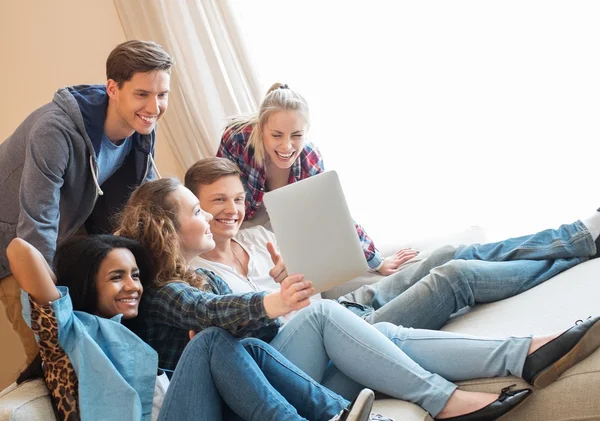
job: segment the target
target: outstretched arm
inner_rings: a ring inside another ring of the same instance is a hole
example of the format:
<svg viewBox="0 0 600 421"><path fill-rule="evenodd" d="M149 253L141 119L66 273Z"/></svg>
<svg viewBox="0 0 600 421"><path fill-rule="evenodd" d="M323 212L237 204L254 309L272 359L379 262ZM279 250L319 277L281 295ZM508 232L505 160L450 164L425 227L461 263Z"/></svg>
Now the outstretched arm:
<svg viewBox="0 0 600 421"><path fill-rule="evenodd" d="M7 249L7 255L12 273L23 290L25 290L36 303L41 305L45 305L62 297L55 285L55 276L42 255L38 250L26 241L20 238L16 238L12 240Z"/></svg>

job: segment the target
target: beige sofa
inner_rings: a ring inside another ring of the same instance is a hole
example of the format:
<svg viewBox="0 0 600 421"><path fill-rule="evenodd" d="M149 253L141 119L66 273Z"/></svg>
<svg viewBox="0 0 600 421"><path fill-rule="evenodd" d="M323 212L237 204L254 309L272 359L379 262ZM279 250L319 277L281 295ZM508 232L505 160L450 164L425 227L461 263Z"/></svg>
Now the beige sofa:
<svg viewBox="0 0 600 421"><path fill-rule="evenodd" d="M567 328L577 319L599 314L600 282L600 259L596 259L577 266L531 290L501 302L477 306L466 314L453 319L442 330L481 335L524 335L529 333L540 334L549 333ZM514 421L589 420L600 420L600 351L597 351L584 361L569 370L554 383L542 390L536 390L526 403L512 412L505 419ZM382 400L376 402L377 411L404 421L430 420L429 415L419 407L406 403L399 404L397 400ZM523 380L513 377L506 378L478 379L461 383L462 389L475 391L498 392L501 388L515 383L520 387L528 387Z"/></svg>
<svg viewBox="0 0 600 421"><path fill-rule="evenodd" d="M522 294L499 302L477 306L464 313L454 317L441 330L485 336L515 336L531 334L547 334L569 328L576 320L600 314L600 258L579 265ZM542 390L534 390L534 394L521 406L505 417L506 421L551 421L600 420L600 351L597 351L588 358L568 371L554 383ZM376 400L375 410L400 421L418 421L431 420L429 414L414 404L393 399ZM482 230L475 227L450 237L438 238L432 242L414 243L407 245L424 251L418 258L425 258L430 250L439 245L482 242L488 241ZM530 387L523 380L515 377L479 379L459 383L463 390L497 393L504 387L515 384L519 387ZM346 285L330 292L326 296L337 296L361 284L377 281L378 277L372 275L351 281L352 285Z"/></svg>
<svg viewBox="0 0 600 421"><path fill-rule="evenodd" d="M535 288L517 296L500 302L478 306L452 319L442 330L490 336L540 334L549 333L568 328L578 319L600 314L600 258L579 265ZM526 403L508 415L507 420L522 421L549 421L600 420L600 352L595 352L592 356L568 371L557 381L545 389L537 391ZM0 421L18 421L53 420L47 390L42 381L25 384L18 388L10 387L0 394ZM401 421L431 420L428 414L416 405L393 399L376 400L375 410ZM427 251L444 244L482 242L486 240L482 229L473 228L464 232L422 243L412 243L408 245L425 251L421 253L420 258L426 257ZM477 379L460 384L464 390L499 392L501 388L515 383L522 388L527 386L520 378L508 377L489 379ZM352 281L328 294L338 297L341 292L355 288L362 283L377 281L376 275Z"/></svg>

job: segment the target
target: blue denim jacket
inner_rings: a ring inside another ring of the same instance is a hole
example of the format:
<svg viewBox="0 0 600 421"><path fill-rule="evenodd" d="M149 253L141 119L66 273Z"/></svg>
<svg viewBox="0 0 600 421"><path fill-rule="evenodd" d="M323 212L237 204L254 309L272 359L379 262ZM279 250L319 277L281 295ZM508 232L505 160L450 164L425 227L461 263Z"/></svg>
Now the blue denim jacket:
<svg viewBox="0 0 600 421"><path fill-rule="evenodd" d="M120 324L121 315L106 319L83 312L73 310L67 287L57 287L63 297L51 303L58 321L59 343L69 357L76 372L79 383L79 408L82 421L111 421L118 420L129 421L150 420L158 363L157 353L137 336L127 328ZM23 292L22 297L24 318L30 325L30 308L27 294Z"/></svg>

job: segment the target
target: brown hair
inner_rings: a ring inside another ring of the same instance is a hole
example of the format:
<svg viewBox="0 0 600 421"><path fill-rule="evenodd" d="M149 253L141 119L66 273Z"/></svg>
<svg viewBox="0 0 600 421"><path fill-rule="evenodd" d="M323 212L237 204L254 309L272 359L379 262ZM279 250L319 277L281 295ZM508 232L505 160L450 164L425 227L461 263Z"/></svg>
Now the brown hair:
<svg viewBox="0 0 600 421"><path fill-rule="evenodd" d="M234 163L226 158L214 157L202 159L191 166L187 171L184 178L185 186L195 194L197 194L200 186L209 185L221 178L227 176L234 176L241 177L241 172L238 166Z"/></svg>
<svg viewBox="0 0 600 421"><path fill-rule="evenodd" d="M201 289L207 289L208 285L205 277L189 267L182 253L178 231L178 209L176 203L171 199L171 195L182 185L180 181L174 178L165 178L144 183L134 191L120 215L120 222L119 227L115 234L136 240L150 250L156 266L156 277L152 283L153 287L158 288L174 281L182 281Z"/></svg>
<svg viewBox="0 0 600 421"><path fill-rule="evenodd" d="M138 72L145 73L159 70L163 70L169 73L173 64L173 60L163 49L160 45L150 41L131 40L120 44L112 50L107 59L106 64L106 71L107 79L111 79L117 82L118 87L121 88L123 83L128 81Z"/></svg>
<svg viewBox="0 0 600 421"><path fill-rule="evenodd" d="M233 118L225 128L225 132L230 131L229 136L234 136L244 131L247 127L252 126L252 130L246 148L254 148L254 158L259 166L265 164L266 154L262 137L262 131L263 127L273 113L284 110L298 112L302 117L306 125L310 125L308 104L302 96L285 85L280 83L275 83L269 89L260 106L258 113L248 115L244 115Z"/></svg>

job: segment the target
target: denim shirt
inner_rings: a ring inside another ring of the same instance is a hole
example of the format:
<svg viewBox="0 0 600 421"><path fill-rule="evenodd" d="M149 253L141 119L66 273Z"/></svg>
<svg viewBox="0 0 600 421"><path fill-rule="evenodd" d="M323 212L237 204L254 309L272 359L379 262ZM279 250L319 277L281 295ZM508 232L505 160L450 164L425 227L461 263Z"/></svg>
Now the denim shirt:
<svg viewBox="0 0 600 421"><path fill-rule="evenodd" d="M79 408L82 421L110 421L119 420L128 421L150 421L158 363L158 357L155 351L132 332L120 323L121 318L120 314L110 319L103 318L79 311L74 311L67 287L58 287L62 297L51 303L57 319L60 345L67 354L76 372L79 383ZM23 303L23 316L30 326L30 308L27 294L23 291L21 299Z"/></svg>

